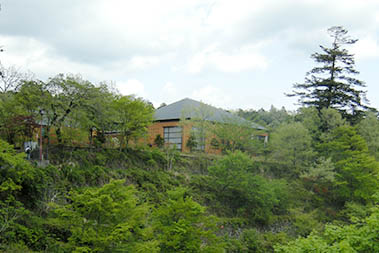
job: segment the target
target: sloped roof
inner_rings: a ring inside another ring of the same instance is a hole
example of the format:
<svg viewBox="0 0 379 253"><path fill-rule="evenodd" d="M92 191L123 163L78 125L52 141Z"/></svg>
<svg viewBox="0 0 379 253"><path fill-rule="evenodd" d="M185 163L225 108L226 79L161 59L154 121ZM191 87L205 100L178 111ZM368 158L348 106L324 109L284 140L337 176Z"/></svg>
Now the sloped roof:
<svg viewBox="0 0 379 253"><path fill-rule="evenodd" d="M248 121L236 115L219 108L214 107L192 99L186 98L181 100L160 108L155 111L154 118L155 122L156 121L179 120L185 118L185 119L194 118L200 118L205 119L211 121L224 123L231 122L236 122L249 123L252 127L257 129L264 130L265 128L257 124Z"/></svg>

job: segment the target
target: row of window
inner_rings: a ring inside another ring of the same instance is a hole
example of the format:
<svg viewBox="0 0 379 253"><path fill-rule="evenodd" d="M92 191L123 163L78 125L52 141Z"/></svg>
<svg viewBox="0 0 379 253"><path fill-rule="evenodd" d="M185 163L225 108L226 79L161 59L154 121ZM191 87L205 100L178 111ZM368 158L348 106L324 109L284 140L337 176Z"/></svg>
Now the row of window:
<svg viewBox="0 0 379 253"><path fill-rule="evenodd" d="M173 126L169 127L164 127L164 142L167 143L171 144L173 146L175 145L177 149L181 151L182 149L182 128L177 126ZM204 139L201 140L203 141L197 141L197 147L195 147L195 149L200 150L204 150L205 146L204 145ZM198 131L198 129L194 128L193 127L192 131Z"/></svg>
<svg viewBox="0 0 379 253"><path fill-rule="evenodd" d="M182 128L178 126L171 126L169 127L164 127L164 142L176 147L176 149L181 151L182 149ZM204 152L205 146L205 141L204 137L199 140L198 138L196 141L196 147L194 147L194 149L199 150L203 150ZM199 129L193 127L192 130L195 135L200 135L201 137L201 133L199 133ZM265 144L267 141L267 136L259 136L259 135L254 138L264 139ZM217 143L213 143L215 144L210 144L215 147L219 144Z"/></svg>

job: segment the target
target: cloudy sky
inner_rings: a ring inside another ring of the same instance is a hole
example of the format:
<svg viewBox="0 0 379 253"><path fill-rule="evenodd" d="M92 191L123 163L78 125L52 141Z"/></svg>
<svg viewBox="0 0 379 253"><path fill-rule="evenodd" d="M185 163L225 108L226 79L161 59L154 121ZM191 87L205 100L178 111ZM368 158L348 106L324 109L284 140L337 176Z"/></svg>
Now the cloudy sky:
<svg viewBox="0 0 379 253"><path fill-rule="evenodd" d="M59 73L81 74L83 78L95 83L103 81L115 83L122 94L135 94L152 102L157 106L163 102L169 103L188 97L227 109L254 109L286 106L290 110L297 109L296 98L288 98L283 94L291 92L292 84L304 80L305 73L315 65L309 55L319 50L319 44L329 46L331 41L326 31L330 26L341 25L348 29L349 35L360 40L348 49L355 54L356 68L361 72L358 78L366 82L367 95L373 107L379 108L379 85L377 76L379 71L379 0L232 0L102 0L81 1L69 0L0 0L0 43L5 51L0 56L1 63L6 66L16 65L22 71L32 71L38 79L45 80Z"/></svg>

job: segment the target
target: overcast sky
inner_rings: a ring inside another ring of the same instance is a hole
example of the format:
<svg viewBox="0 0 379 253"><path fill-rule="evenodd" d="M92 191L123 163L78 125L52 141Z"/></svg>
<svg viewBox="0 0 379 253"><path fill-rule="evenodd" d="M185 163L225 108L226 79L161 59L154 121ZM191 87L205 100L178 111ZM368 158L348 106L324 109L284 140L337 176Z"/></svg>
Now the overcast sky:
<svg viewBox="0 0 379 253"><path fill-rule="evenodd" d="M64 0L0 0L0 43L5 51L0 54L0 60L4 66L16 65L22 71L32 71L38 79L45 80L59 73L81 74L83 78L95 83L106 81L115 83L122 94L134 94L150 101L156 106L164 102L169 103L188 97L225 109L255 109L286 106L290 110L297 108L297 98L288 98L283 94L291 92L293 83L303 82L305 75L315 64L309 56L319 50L319 45L330 46L331 41L326 31L331 26L342 25L349 31L349 35L360 40L348 50L355 54L356 68L361 73L357 77L366 83L367 95L373 107L379 108L379 85L377 76L379 71L379 0L250 0L246 1L232 0L223 1L219 0L98 0L84 1Z"/></svg>

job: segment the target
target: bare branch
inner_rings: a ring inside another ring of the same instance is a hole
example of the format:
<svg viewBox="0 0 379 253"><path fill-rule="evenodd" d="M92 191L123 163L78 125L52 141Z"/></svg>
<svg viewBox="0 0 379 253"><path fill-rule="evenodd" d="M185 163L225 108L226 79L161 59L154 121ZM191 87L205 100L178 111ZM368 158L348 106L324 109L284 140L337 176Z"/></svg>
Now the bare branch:
<svg viewBox="0 0 379 253"><path fill-rule="evenodd" d="M21 69L14 67L16 66L5 67L1 62L0 65L0 93L4 93L10 91L17 91L21 85L23 80L31 80L33 76L33 74L29 72L27 73L23 73L19 71Z"/></svg>

